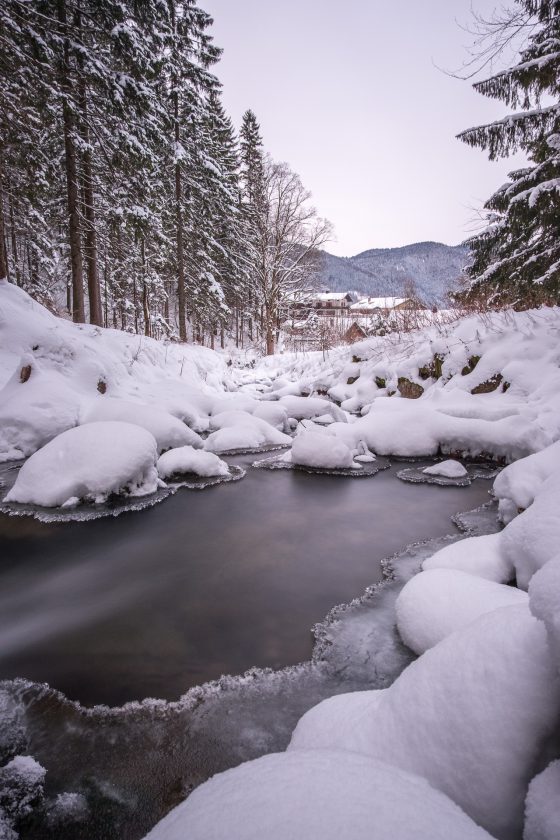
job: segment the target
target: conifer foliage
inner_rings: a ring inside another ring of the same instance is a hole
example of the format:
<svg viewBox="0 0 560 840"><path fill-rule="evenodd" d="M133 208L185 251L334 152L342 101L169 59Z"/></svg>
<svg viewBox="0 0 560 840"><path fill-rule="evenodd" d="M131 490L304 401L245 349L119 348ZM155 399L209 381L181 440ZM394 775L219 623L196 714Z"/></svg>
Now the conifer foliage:
<svg viewBox="0 0 560 840"><path fill-rule="evenodd" d="M264 153L256 116L246 113L239 140L221 102L220 83L213 71L221 53L210 35L212 18L192 0L5 0L0 5L0 275L21 286L53 310L64 305L75 321L119 328L148 335L223 344L228 333L240 344L245 340L264 341L266 308L258 272L264 207Z"/></svg>
<svg viewBox="0 0 560 840"><path fill-rule="evenodd" d="M530 34L516 65L474 85L478 92L502 101L515 111L503 119L488 125L472 128L458 135L465 143L488 150L490 159L505 157L520 149L528 155L530 166L510 173L509 180L486 203L488 227L469 241L475 258L469 270L471 285L466 298L480 298L491 305L511 304L518 308L560 301L560 2L556 0L517 0L515 11Z"/></svg>

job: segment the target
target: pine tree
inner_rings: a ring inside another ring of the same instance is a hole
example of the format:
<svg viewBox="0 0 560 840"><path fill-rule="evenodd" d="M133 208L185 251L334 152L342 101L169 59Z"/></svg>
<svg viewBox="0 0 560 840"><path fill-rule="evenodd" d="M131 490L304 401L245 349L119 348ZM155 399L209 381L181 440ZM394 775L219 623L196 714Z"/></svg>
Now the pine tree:
<svg viewBox="0 0 560 840"><path fill-rule="evenodd" d="M459 138L470 145L487 149L491 160L508 156L519 149L527 153L531 166L510 173L509 180L486 203L488 227L469 241L475 257L469 271L471 284L464 297L473 301L481 298L488 305L513 305L519 308L560 302L560 2L556 0L517 0L517 11L523 14L531 33L516 65L474 85L475 89L484 95L501 100L517 111L494 123L470 129L460 134Z"/></svg>

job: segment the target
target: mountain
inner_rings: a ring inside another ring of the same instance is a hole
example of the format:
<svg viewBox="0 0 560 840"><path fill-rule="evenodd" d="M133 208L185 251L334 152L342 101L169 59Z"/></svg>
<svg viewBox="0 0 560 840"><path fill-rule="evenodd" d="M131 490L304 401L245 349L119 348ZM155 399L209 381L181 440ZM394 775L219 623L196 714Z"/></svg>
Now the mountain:
<svg viewBox="0 0 560 840"><path fill-rule="evenodd" d="M399 296L403 294L406 285L412 281L420 298L428 303L443 302L447 291L457 287L464 267L469 262L469 249L463 245L449 246L434 242L422 242L396 248L376 249L367 250L352 257L340 257L324 252L324 264L319 276L319 286L330 291L354 290L367 296Z"/></svg>

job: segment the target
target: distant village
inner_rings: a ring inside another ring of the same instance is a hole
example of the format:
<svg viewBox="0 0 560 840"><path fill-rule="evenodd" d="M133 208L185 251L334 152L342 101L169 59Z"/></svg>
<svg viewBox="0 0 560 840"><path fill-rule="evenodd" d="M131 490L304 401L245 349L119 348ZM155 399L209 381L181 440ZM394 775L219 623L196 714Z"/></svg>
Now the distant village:
<svg viewBox="0 0 560 840"><path fill-rule="evenodd" d="M284 300L281 316L281 326L286 338L286 344L293 350L327 349L343 342L351 344L373 335L382 335L400 329L404 330L424 325L431 320L434 312L415 297L361 297L354 291L336 292L326 290L319 292L298 293Z"/></svg>

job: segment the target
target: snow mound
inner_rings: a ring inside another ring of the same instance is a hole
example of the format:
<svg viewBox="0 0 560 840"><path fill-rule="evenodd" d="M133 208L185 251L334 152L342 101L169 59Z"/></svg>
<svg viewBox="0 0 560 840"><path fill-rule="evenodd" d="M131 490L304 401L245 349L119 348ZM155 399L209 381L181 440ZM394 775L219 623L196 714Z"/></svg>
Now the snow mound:
<svg viewBox="0 0 560 840"><path fill-rule="evenodd" d="M297 420L312 419L326 415L331 416L334 421L341 422L347 422L346 414L340 408L330 401L317 397L285 396L280 399L280 403L286 410L289 417Z"/></svg>
<svg viewBox="0 0 560 840"><path fill-rule="evenodd" d="M291 452L291 459L293 463L304 466L330 469L359 468L359 464L355 466L352 451L343 442L323 433L312 431L301 431L293 440Z"/></svg>
<svg viewBox="0 0 560 840"><path fill-rule="evenodd" d="M170 812L147 836L146 840L287 840L428 840L482 840L490 837L444 795L430 787L426 781L389 765L356 754L325 751L299 752L270 754L217 775L195 790L186 801Z"/></svg>
<svg viewBox="0 0 560 840"><path fill-rule="evenodd" d="M544 626L532 616L524 605L496 609L448 637L414 661L386 691L344 695L314 707L298 722L289 749L353 749L422 776L456 802L472 818L500 840L518 837L522 827L525 792L542 747L557 721L560 689L554 661L549 649Z"/></svg>
<svg viewBox="0 0 560 840"><path fill-rule="evenodd" d="M277 402L262 402L257 407L253 413L253 417L263 420L267 422L278 430L287 433L289 432L288 415L285 406Z"/></svg>
<svg viewBox="0 0 560 840"><path fill-rule="evenodd" d="M520 588L527 589L532 575L557 554L560 543L560 519L558 515L560 500L560 471L554 473L542 483L535 493L535 499L529 507L510 522L502 532L500 546L503 555L515 567L517 583Z"/></svg>
<svg viewBox="0 0 560 840"><path fill-rule="evenodd" d="M523 840L557 840L560 836L560 759L553 762L543 771L532 780L529 786L526 802L525 811L526 816L523 836Z"/></svg>
<svg viewBox="0 0 560 840"><path fill-rule="evenodd" d="M216 429L208 437L204 444L205 449L212 452L222 453L240 450L250 450L268 447L281 447L291 445L292 441L291 437L283 433L267 422L243 411L231 410L213 415L210 420L211 428Z"/></svg>
<svg viewBox="0 0 560 840"><path fill-rule="evenodd" d="M551 647L555 654L558 666L560 670L560 557L557 556L544 565L531 579L529 586L530 609L534 616L544 622L548 634Z"/></svg>
<svg viewBox="0 0 560 840"><path fill-rule="evenodd" d="M40 505L46 507L55 507L67 504L77 504L81 499L101 504L113 493L139 497L154 493L158 486L156 466L156 442L151 434L137 425L117 422L93 422L83 426L77 426L62 433L32 455L22 467L14 485L5 497L4 502Z"/></svg>
<svg viewBox="0 0 560 840"><path fill-rule="evenodd" d="M472 575L499 583L509 583L515 576L513 564L506 559L500 549L501 533L491 534L463 539L441 549L424 562L422 568L426 570L445 568L466 572Z"/></svg>
<svg viewBox="0 0 560 840"><path fill-rule="evenodd" d="M531 505L544 482L555 473L560 472L560 441L537 453L530 455L507 466L498 476L494 482L493 489L495 495L499 501L499 511L502 521L507 524L521 512Z"/></svg>
<svg viewBox="0 0 560 840"><path fill-rule="evenodd" d="M167 479L175 474L192 473L202 477L223 476L229 476L228 464L213 453L195 449L190 445L169 450L159 457L157 464L158 473L162 479Z"/></svg>
<svg viewBox="0 0 560 840"><path fill-rule="evenodd" d="M130 402L116 398L104 397L99 397L91 407L85 412L81 422L85 424L102 421L118 421L136 425L150 432L157 442L158 452L187 445L202 449L203 442L199 435L175 417L155 407Z"/></svg>
<svg viewBox="0 0 560 840"><path fill-rule="evenodd" d="M63 380L42 368L28 356L24 356L14 374L1 392L0 401L0 462L27 457L59 434L78 424L80 401L78 396ZM31 368L30 378L25 382L21 381L21 371Z"/></svg>
<svg viewBox="0 0 560 840"><path fill-rule="evenodd" d="M475 577L465 572L446 568L436 568L418 574L405 584L396 601L397 626L403 642L417 654L422 654L455 631L464 627L484 614L501 607L529 603L527 594L516 588Z"/></svg>
<svg viewBox="0 0 560 840"><path fill-rule="evenodd" d="M460 462L450 459L423 469L423 474L434 476L440 476L448 478L459 478L467 476L467 470Z"/></svg>

